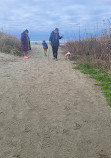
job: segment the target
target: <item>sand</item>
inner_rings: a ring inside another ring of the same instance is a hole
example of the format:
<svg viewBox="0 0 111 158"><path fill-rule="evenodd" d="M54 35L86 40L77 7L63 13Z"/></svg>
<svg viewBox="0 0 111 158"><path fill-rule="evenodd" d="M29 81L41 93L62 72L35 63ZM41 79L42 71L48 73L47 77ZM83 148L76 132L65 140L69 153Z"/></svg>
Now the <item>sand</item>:
<svg viewBox="0 0 111 158"><path fill-rule="evenodd" d="M43 56L42 46L38 45L33 45L32 50L29 54L30 58L27 60L22 57L15 57L11 55L0 53L0 158L111 158L111 107L107 106L107 102L102 93L100 87L93 86L96 81L81 73L80 71L72 69L73 66L71 62L66 60L59 49L59 60L55 62L52 58L52 53L50 50L49 58Z"/></svg>

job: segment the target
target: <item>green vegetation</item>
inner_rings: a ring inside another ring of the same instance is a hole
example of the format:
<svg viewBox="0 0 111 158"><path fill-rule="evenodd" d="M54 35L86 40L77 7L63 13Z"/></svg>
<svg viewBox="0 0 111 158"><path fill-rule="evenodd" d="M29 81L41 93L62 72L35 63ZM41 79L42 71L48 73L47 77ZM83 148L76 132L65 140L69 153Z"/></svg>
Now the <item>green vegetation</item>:
<svg viewBox="0 0 111 158"><path fill-rule="evenodd" d="M84 35L81 35L81 32L79 33L78 40L72 40L65 43L64 48L64 53L71 52L72 56L70 59L71 60L77 65L76 68L77 69L81 70L83 73L88 74L94 79L98 81L98 84L94 84L101 87L102 91L102 92L107 99L110 106L111 106L111 23L109 20L105 21L104 20L103 25L106 24L107 24L107 28L103 28L101 31L101 38L96 31L94 34L96 35L88 35L87 29L85 34L84 32ZM76 36L76 32L74 36L75 38ZM82 38L82 39L80 38L81 36Z"/></svg>
<svg viewBox="0 0 111 158"><path fill-rule="evenodd" d="M6 53L14 55L21 56L23 55L23 52L21 52L20 44L20 40L15 37L9 35L4 33L0 32L0 52Z"/></svg>
<svg viewBox="0 0 111 158"><path fill-rule="evenodd" d="M102 90L102 91L104 95L107 99L109 105L111 106L111 75L107 73L106 72L106 71L99 69L95 68L89 63L78 63L76 67L73 69L78 69L82 71L82 72L86 74L90 74L91 77L100 82L99 83L94 85L98 86L101 86Z"/></svg>

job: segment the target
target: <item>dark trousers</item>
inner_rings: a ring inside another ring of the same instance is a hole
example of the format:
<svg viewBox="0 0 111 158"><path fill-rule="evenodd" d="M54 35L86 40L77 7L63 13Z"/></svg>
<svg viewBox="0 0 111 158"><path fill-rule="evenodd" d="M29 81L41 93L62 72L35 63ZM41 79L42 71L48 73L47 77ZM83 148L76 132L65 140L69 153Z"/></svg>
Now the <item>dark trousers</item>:
<svg viewBox="0 0 111 158"><path fill-rule="evenodd" d="M53 56L53 57L57 59L58 51L58 46L52 46Z"/></svg>

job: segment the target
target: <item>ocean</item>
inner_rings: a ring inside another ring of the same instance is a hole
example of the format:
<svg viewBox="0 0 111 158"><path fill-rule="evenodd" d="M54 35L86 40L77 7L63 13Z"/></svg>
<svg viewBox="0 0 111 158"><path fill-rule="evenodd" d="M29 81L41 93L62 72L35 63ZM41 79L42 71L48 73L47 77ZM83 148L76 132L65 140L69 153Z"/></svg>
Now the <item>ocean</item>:
<svg viewBox="0 0 111 158"><path fill-rule="evenodd" d="M36 41L31 41L31 44L42 44L43 41L38 41L34 40ZM63 44L64 42L65 41L60 41L60 44ZM49 43L49 41L46 41L46 43Z"/></svg>

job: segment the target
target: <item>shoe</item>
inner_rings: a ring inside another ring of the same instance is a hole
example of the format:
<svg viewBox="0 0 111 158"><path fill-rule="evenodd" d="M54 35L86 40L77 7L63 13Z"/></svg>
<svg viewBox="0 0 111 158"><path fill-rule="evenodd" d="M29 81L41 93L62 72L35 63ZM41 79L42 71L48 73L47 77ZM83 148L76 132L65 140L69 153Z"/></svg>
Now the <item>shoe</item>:
<svg viewBox="0 0 111 158"><path fill-rule="evenodd" d="M26 55L25 54L24 59L28 59L29 57L30 56Z"/></svg>

